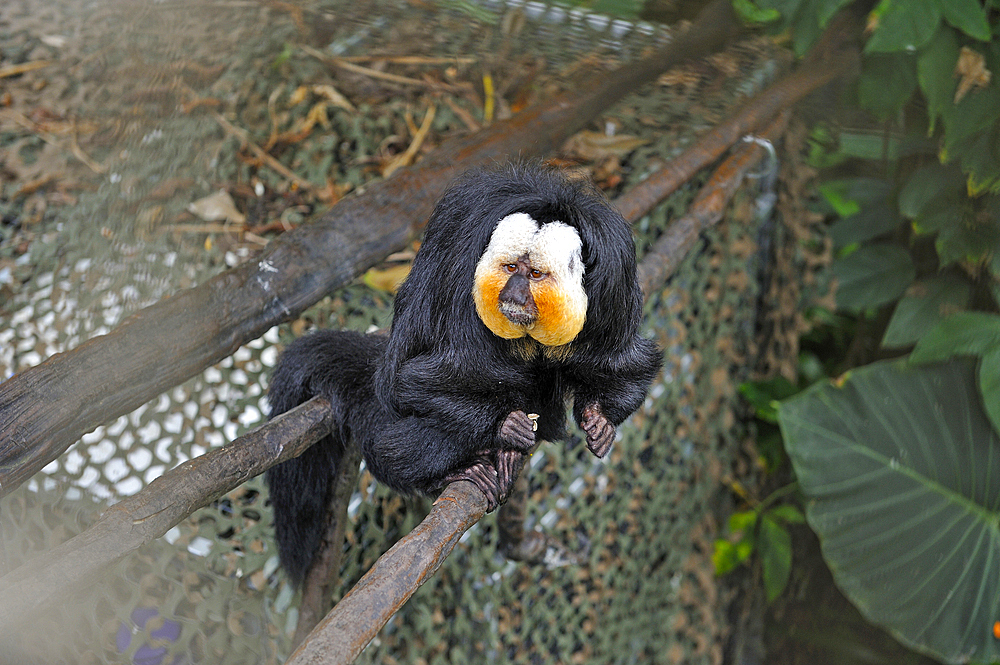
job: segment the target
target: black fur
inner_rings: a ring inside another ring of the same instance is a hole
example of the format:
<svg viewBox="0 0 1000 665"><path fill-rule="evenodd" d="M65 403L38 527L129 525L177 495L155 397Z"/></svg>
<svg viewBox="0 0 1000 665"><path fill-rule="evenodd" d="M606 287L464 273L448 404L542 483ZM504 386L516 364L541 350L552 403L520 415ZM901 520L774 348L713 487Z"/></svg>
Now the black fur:
<svg viewBox="0 0 1000 665"><path fill-rule="evenodd" d="M281 561L293 582L301 582L319 546L330 485L347 437L355 438L374 477L399 492L429 494L443 486L449 477L509 445L500 435L500 427L513 411L539 414L537 440L556 440L564 437L566 399L573 397L575 421L583 422L585 406L596 403L609 422L616 426L640 406L662 360L654 344L638 335L643 302L636 278L635 249L628 224L594 189L581 183L570 182L555 171L536 166L522 165L475 172L457 182L437 204L409 276L397 294L389 337L337 331L316 332L296 341L285 351L272 378L269 393L273 417L320 393L330 398L340 428L304 454L268 471ZM526 212L540 223L559 220L576 228L582 239L588 309L584 327L566 354L527 353L524 340L507 341L494 335L479 319L471 296L475 268L499 219L515 212Z"/></svg>

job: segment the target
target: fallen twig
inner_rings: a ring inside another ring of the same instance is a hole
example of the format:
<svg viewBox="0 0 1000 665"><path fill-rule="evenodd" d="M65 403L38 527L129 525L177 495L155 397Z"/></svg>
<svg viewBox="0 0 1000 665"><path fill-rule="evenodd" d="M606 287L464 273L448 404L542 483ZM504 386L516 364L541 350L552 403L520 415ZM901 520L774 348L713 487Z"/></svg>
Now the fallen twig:
<svg viewBox="0 0 1000 665"><path fill-rule="evenodd" d="M407 149L386 166L383 172L383 177L388 177L398 169L411 164L428 133L435 116L436 106L432 104L426 112L420 127L416 131L410 144Z"/></svg>
<svg viewBox="0 0 1000 665"><path fill-rule="evenodd" d="M461 87L441 82L433 82L380 71L358 65L348 59L332 56L308 45L300 45L301 49L306 53L320 60L338 68L368 77L402 85L449 91L459 90Z"/></svg>
<svg viewBox="0 0 1000 665"><path fill-rule="evenodd" d="M54 134L46 130L26 116L16 111L11 111L7 113L14 121L30 131L47 143L60 149L67 149L65 143ZM75 120L72 125L72 134L69 140L69 151L81 162L97 174L102 174L106 173L106 168L89 157L79 146L76 137L76 125Z"/></svg>
<svg viewBox="0 0 1000 665"><path fill-rule="evenodd" d="M247 132L233 125L220 114L213 110L211 115L225 131L239 140L270 168L301 188L307 190L315 189L312 183L300 177L251 140Z"/></svg>
<svg viewBox="0 0 1000 665"><path fill-rule="evenodd" d="M58 62L54 60L39 60L10 66L4 68L0 68L0 78L5 78L19 75L28 72L47 67Z"/></svg>
<svg viewBox="0 0 1000 665"><path fill-rule="evenodd" d="M460 57L462 56L448 57L418 56L396 56L376 55L339 56L339 59L344 62L354 63L365 62L385 62L394 64L411 65L431 65L429 66L448 64L471 64L478 60L473 57Z"/></svg>

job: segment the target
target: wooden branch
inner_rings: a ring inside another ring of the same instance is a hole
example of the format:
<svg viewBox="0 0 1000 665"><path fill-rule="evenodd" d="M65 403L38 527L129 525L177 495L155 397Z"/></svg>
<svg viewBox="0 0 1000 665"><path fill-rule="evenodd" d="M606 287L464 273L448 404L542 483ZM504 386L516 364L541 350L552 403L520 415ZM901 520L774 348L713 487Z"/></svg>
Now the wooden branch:
<svg viewBox="0 0 1000 665"><path fill-rule="evenodd" d="M827 59L811 58L808 62L752 98L724 121L703 135L678 157L640 183L614 203L625 219L636 221L654 208L656 204L689 180L697 172L714 162L744 136L762 125L781 111L792 107L805 96L841 76L857 63L857 49L848 49L830 54Z"/></svg>
<svg viewBox="0 0 1000 665"><path fill-rule="evenodd" d="M454 177L474 166L548 154L607 107L677 63L709 53L723 46L738 29L728 0L713 0L692 27L652 56L595 78L585 90L574 90L473 135L448 140L416 166L400 169L391 178L368 185L364 194L342 200L314 224L300 227L271 243L259 259L242 264L198 286L165 299L131 316L110 333L90 340L73 350L50 358L0 384L0 497L7 493L65 451L81 434L132 410L234 352L242 344L258 337L273 325L292 318L332 290L347 283L387 255L403 248L422 226L434 204Z"/></svg>
<svg viewBox="0 0 1000 665"><path fill-rule="evenodd" d="M133 550L161 536L196 510L274 465L301 454L314 442L329 433L332 415L329 400L317 397L238 438L230 444L188 461L169 471L135 495L125 499L106 510L96 523L85 531L0 578L0 634L10 635L47 605L84 586L99 572Z"/></svg>
<svg viewBox="0 0 1000 665"><path fill-rule="evenodd" d="M744 179L746 173L758 163L763 153L761 147L755 144L743 144L717 168L690 206L686 214L672 222L655 244L649 249L638 267L638 277L645 299L662 287L694 245L701 232L721 220L730 201ZM759 136L773 143L783 134L791 114L787 111L779 114Z"/></svg>
<svg viewBox="0 0 1000 665"><path fill-rule="evenodd" d="M485 514L487 506L485 494L470 482L461 481L450 484L438 498L427 517L407 535L380 557L368 572L319 624L306 641L286 660L286 665L326 664L351 663L391 617L440 566L454 548L463 534Z"/></svg>

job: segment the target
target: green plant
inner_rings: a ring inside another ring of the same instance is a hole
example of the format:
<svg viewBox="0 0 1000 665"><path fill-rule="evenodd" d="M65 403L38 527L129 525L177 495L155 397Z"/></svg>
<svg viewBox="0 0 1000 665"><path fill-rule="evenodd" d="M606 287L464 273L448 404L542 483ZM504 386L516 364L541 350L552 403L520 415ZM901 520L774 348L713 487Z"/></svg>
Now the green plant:
<svg viewBox="0 0 1000 665"><path fill-rule="evenodd" d="M845 130L828 123L813 129L809 158L814 165L867 176L830 179L819 189L828 212L839 220L831 226L838 310L857 320L859 334L877 334L884 354L902 355L912 347L910 359L875 363L814 386L781 402L777 412L784 443L805 500L806 514L838 586L869 620L884 626L904 643L948 663L1000 661L1000 444L996 433L1000 418L1000 288L1000 0L882 0L869 10L860 74L850 91L856 121L859 110L869 113L870 122ZM794 51L803 54L839 10L860 4L848 0L760 0L758 9L776 9L782 16L774 25L788 34Z"/></svg>
<svg viewBox="0 0 1000 665"><path fill-rule="evenodd" d="M751 565L755 553L760 562L762 577L768 601L772 601L779 596L787 584L792 564L792 542L788 525L805 523L800 509L793 504L778 504L779 500L797 491L797 485L792 483L777 490L748 510L734 512L728 519L728 536L714 541L713 562L716 574L721 576L730 573L741 565ZM757 421L757 449L760 456L757 462L769 473L773 473L785 466L787 461L777 424L779 401L798 392L799 388L782 376L767 380L747 382L740 386L740 392L754 411ZM745 495L741 488L736 488L738 493Z"/></svg>
<svg viewBox="0 0 1000 665"><path fill-rule="evenodd" d="M853 371L840 380L820 383L781 404L779 421L798 481L807 499L807 521L820 538L823 554L839 587L870 621L883 625L902 642L948 663L991 662L1000 659L1000 640L994 632L1000 616L1000 441L981 407L972 365L962 360L918 368L901 360L878 363Z"/></svg>
<svg viewBox="0 0 1000 665"><path fill-rule="evenodd" d="M793 483L778 490L751 510L734 512L728 521L729 537L716 539L714 545L713 562L717 576L734 571L739 565L748 563L755 553L760 557L763 581L769 603L778 597L787 585L792 563L792 543L788 525L804 523L805 519L798 507L790 504L772 505L779 499L795 491L798 486Z"/></svg>

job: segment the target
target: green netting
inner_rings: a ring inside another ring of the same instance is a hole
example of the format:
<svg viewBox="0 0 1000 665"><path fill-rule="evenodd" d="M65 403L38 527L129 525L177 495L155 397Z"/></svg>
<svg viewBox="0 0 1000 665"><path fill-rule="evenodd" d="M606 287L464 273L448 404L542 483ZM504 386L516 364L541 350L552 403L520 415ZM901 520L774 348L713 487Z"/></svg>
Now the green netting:
<svg viewBox="0 0 1000 665"><path fill-rule="evenodd" d="M537 566L508 562L497 551L496 517L488 516L468 533L442 568L384 629L360 660L381 663L720 663L730 627L731 582L714 578L710 555L729 501L728 477L747 477L747 434L735 388L760 358L761 295L758 268L771 260L759 252L761 233L782 247L798 243L752 220L752 191L742 194L727 222L703 238L666 289L648 303L646 330L665 350L665 369L645 405L624 427L608 461L595 461L578 437L544 446L532 459L527 529L543 529L583 556L584 565ZM185 231L164 221L182 219L186 205L228 183L277 193L269 201L294 223L322 210L314 201L298 202L285 180L249 157L210 115L177 109L198 99L220 98L236 112L231 119L264 145L275 121L287 129L309 109L286 104L294 88L322 83L331 74L301 49L295 14L269 5L132 1L124 12L53 1L41 12L20 3L4 4L0 45L31 58L57 56L64 65L38 93L39 103L62 104L100 129L82 144L109 172L90 175L64 146L36 146L23 131L0 124L0 138L14 148L7 167L29 176L62 167L86 182L71 205L49 205L31 226L5 224L0 269L11 269L0 304L0 369L8 376L115 326L125 315L254 254L254 241L224 230ZM0 637L28 662L141 662L151 648L166 650L160 662L278 663L289 653L298 602L277 567L266 489L258 477L115 566L84 595L68 599L24 635ZM313 324L367 330L388 324L391 296L358 283L333 294L293 323L273 329L224 361L129 414L96 429L0 504L0 575L84 529L111 502L134 493L176 464L226 443L264 419L267 376L281 346ZM534 3L426 6L372 1L359 3L307 3L313 35L344 55L380 52L474 58L454 66L508 81L530 70L536 99L568 86L582 72L632 58L668 36L656 29ZM647 140L626 153L584 161L613 194L641 181L773 76L778 67L763 44L752 42L651 85L604 114L592 128ZM285 164L320 187L328 180L357 188L378 175L372 164L406 133L405 115L421 116L434 96L422 87L387 89L372 78L343 76L336 84L358 104L356 113L329 112L329 126L279 156ZM364 473L348 513L352 521L342 577L348 589L382 552L423 518L428 502L394 496ZM638 224L640 252L668 221L684 212L694 190L692 184ZM439 102L434 137L468 131L459 113ZM15 181L4 183L0 203L5 219L28 213ZM814 285L790 269L793 313ZM64 31L69 45L41 39ZM802 261L791 255L784 263L795 270Z"/></svg>

